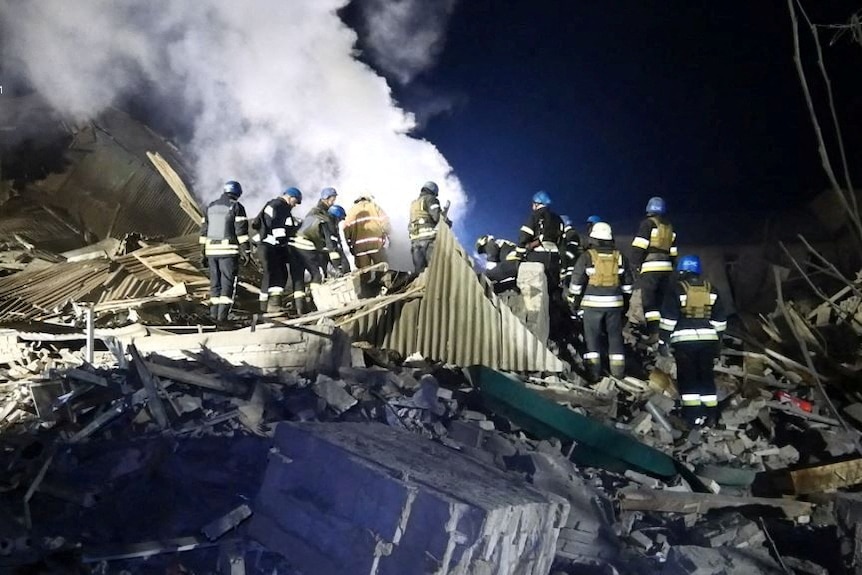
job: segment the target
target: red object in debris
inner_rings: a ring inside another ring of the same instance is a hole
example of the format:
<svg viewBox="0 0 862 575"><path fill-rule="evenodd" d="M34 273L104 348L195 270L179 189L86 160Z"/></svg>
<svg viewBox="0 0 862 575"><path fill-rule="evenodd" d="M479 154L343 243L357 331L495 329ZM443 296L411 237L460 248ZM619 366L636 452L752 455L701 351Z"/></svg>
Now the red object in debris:
<svg viewBox="0 0 862 575"><path fill-rule="evenodd" d="M775 398L782 403L789 403L806 412L812 412L813 408L813 404L810 402L791 395L784 391L777 391L775 394Z"/></svg>

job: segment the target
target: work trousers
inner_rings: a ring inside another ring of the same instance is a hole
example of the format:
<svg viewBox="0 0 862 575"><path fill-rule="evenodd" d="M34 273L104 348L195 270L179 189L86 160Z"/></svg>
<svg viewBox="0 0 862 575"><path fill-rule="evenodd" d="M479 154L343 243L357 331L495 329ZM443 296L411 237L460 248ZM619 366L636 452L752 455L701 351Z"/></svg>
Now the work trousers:
<svg viewBox="0 0 862 575"><path fill-rule="evenodd" d="M639 282L643 308L646 321L648 334L652 337L658 337L660 318L661 320L661 309L666 292L669 287L672 272L668 271L653 271L640 274Z"/></svg>
<svg viewBox="0 0 862 575"><path fill-rule="evenodd" d="M291 265L291 276L293 284L293 295L298 314L302 315L311 310L305 290L305 272L308 271L310 278L310 283L320 285L323 281L323 277L321 261L322 261L321 255L326 256L317 250L304 250L292 247L290 248Z"/></svg>
<svg viewBox="0 0 862 575"><path fill-rule="evenodd" d="M271 298L274 306L279 308L282 304L281 300L287 281L287 261L288 257L287 246L261 243L258 248L258 254L263 268L259 299L263 308Z"/></svg>
<svg viewBox="0 0 862 575"><path fill-rule="evenodd" d="M673 353L677 367L677 381L678 389L681 399L681 407L683 418L690 423L695 424L703 423L706 419L714 419L717 415L717 396L713 368L713 361L719 348L715 341L687 341L673 344Z"/></svg>
<svg viewBox="0 0 862 575"><path fill-rule="evenodd" d="M498 294L508 290L517 290L517 279L519 266L520 262L507 260L499 263L492 269L485 271L486 277L492 282L494 289L494 293Z"/></svg>
<svg viewBox="0 0 862 575"><path fill-rule="evenodd" d="M584 337L587 351L584 356L589 377L594 381L598 381L601 377L603 359L607 359L611 374L615 377L623 377L625 373L625 351L622 331L623 323L623 310L620 306L613 308L583 308L583 321ZM607 358L603 357L603 349L607 349Z"/></svg>
<svg viewBox="0 0 862 575"><path fill-rule="evenodd" d="M416 274L420 273L430 264L433 253L435 238L428 238L430 239L411 240L411 253L414 266L414 270Z"/></svg>
<svg viewBox="0 0 862 575"><path fill-rule="evenodd" d="M361 254L361 255L354 256L354 261L357 269L368 267L381 263L386 263L388 260L385 248L381 248L374 252Z"/></svg>
<svg viewBox="0 0 862 575"><path fill-rule="evenodd" d="M238 272L238 256L208 256L210 283L210 309L211 317L219 322L227 319L229 311L233 303L235 283Z"/></svg>

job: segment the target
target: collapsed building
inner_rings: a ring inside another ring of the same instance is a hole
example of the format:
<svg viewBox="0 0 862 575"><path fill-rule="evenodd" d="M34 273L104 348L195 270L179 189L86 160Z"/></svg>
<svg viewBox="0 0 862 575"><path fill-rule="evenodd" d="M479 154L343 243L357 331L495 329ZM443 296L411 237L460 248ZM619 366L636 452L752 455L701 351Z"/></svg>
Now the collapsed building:
<svg viewBox="0 0 862 575"><path fill-rule="evenodd" d="M730 328L716 372L723 416L715 429L688 429L675 418L674 364L629 337L628 377L588 386L578 375L578 363L548 340L548 308L542 268L522 265L517 295L496 296L447 227L440 228L432 263L418 278L396 273L386 295L360 293L358 273L328 281L314 298L319 311L297 318L253 315L257 278L247 269L238 286L237 325L217 331L207 318L208 280L201 266L197 235L201 214L179 151L123 112L112 110L81 126L56 125L51 145L22 151L23 138L4 154L0 225L0 458L4 471L0 496L0 567L11 572L428 573L848 573L862 570L862 461L859 444L862 404L858 382L862 277L843 275L859 263L824 251L844 228L829 229L816 246L837 264L825 282L810 273L827 266L797 240L787 245L798 267L778 257L772 236L732 250L713 247L707 270L734 298L740 319Z"/></svg>

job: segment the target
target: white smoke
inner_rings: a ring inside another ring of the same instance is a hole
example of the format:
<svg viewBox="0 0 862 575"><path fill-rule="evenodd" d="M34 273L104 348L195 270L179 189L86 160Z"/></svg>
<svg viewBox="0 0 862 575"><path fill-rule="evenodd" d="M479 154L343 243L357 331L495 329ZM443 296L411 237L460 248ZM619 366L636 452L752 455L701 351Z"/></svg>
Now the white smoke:
<svg viewBox="0 0 862 575"><path fill-rule="evenodd" d="M446 26L458 0L360 0L360 5L367 30L367 43L373 59L376 64L403 84L410 82L415 76L433 65L444 46Z"/></svg>
<svg viewBox="0 0 862 575"><path fill-rule="evenodd" d="M414 116L395 105L387 81L354 57L357 36L336 14L349 0L196 0L192 2L112 0L37 0L0 3L0 11L7 33L6 48L15 61L25 62L27 79L59 112L78 120L88 119L145 85L160 99L191 115L193 136L183 149L192 156L196 194L208 201L219 193L223 180L237 179L246 192L242 199L251 214L289 185L297 185L304 193L303 209L312 206L321 187L332 186L340 190L339 203L348 207L354 198L370 192L390 215L396 235L392 247L403 256L395 263L406 264L406 223L409 203L426 179L439 182L441 200L451 200L455 217L466 204L466 196L450 165L433 144L409 135L415 126ZM432 60L421 60L410 50L404 58L413 74ZM440 45L441 29L434 24L429 46ZM400 21L396 16L386 26L394 35ZM403 21L416 33L414 20Z"/></svg>

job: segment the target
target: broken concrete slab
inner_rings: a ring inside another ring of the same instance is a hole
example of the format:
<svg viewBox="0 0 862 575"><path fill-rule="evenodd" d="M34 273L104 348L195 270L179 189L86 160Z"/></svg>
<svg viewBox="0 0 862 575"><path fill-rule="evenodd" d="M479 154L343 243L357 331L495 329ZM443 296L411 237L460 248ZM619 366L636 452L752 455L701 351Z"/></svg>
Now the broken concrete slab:
<svg viewBox="0 0 862 575"><path fill-rule="evenodd" d="M758 551L727 548L711 548L688 545L672 546L662 573L669 575L687 574L692 575L735 575L743 573L754 573L772 575L784 575L784 571L778 563L774 561L766 551Z"/></svg>
<svg viewBox="0 0 862 575"><path fill-rule="evenodd" d="M346 391L344 382L334 380L320 373L313 385L313 389L316 394L325 401L328 406L334 411L339 414L343 413L358 403L357 399Z"/></svg>
<svg viewBox="0 0 862 575"><path fill-rule="evenodd" d="M414 434L376 424L282 423L277 426L274 451L251 519L250 534L260 542L290 558L299 567L315 573L372 573L399 575L406 573L502 573L546 574L550 569L558 536L568 514L570 505L559 497L543 493L505 473Z"/></svg>

